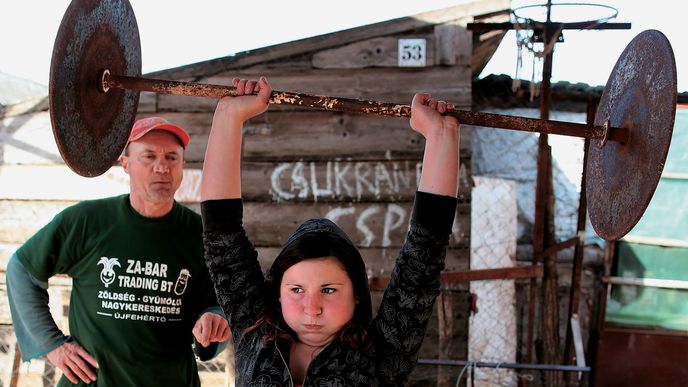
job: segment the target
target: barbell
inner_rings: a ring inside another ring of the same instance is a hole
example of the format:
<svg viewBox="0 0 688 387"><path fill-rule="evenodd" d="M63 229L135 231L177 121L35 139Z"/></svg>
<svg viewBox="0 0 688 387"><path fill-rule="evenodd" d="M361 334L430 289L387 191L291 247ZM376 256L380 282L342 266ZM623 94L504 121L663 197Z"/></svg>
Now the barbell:
<svg viewBox="0 0 688 387"><path fill-rule="evenodd" d="M577 137L600 141L589 148L586 176L586 195L591 223L597 234L607 240L618 240L635 226L649 204L660 178L669 148L676 109L676 71L673 51L667 38L660 31L648 30L637 35L628 45L619 58L603 91L593 125L451 109L445 113L457 117L461 124ZM64 15L56 37L51 60L49 94L51 122L56 143L64 162L77 174L88 177L100 176L111 167L123 150L135 119L140 91L213 98L235 95L235 88L228 86L141 78L141 49L137 23L131 6L127 0L73 0ZM324 110L410 118L410 105L303 94L283 91L272 91L270 104L283 104Z"/></svg>

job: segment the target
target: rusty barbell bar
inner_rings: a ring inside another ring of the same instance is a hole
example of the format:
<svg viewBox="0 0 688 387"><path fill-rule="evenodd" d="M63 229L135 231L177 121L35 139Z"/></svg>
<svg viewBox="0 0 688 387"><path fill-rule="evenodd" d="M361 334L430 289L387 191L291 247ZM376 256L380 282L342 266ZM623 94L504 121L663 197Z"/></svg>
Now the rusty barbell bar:
<svg viewBox="0 0 688 387"><path fill-rule="evenodd" d="M623 143L627 141L629 134L628 129L603 125L592 125L552 120L547 120L454 109L450 109L444 114L456 117L461 124L531 132L535 132L601 140L603 145L608 140ZM411 109L410 105L336 97L320 96L283 91L273 91L268 103L279 105L288 105L312 108L323 110L377 115L393 117L411 117ZM161 80L112 74L107 68L101 71L99 89L103 92L107 92L111 89L135 90L166 94L201 97L218 99L228 96L235 96L235 88L230 86L189 82Z"/></svg>

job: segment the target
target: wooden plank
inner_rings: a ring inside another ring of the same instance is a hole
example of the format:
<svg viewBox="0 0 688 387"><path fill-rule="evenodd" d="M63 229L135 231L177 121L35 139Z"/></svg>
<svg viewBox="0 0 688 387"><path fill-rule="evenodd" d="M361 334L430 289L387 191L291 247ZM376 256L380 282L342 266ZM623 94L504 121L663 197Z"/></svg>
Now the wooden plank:
<svg viewBox="0 0 688 387"><path fill-rule="evenodd" d="M412 203L332 203L328 204L312 203L275 203L245 202L244 207L244 223L248 234L256 246L267 247L281 246L288 238L298 225L310 218L327 217L336 222L346 231L357 246L369 248L398 248L404 241L411 212ZM0 243L22 243L49 221L60 211L74 202L46 201L15 201L1 200L0 211L4 215L0 223ZM459 204L449 245L456 248L468 247L470 220L470 204ZM187 205L196 212L200 212L200 204L192 203Z"/></svg>
<svg viewBox="0 0 688 387"><path fill-rule="evenodd" d="M412 206L412 203L392 203L388 204L374 203L340 203L325 204L287 203L274 204L256 203L245 203L244 212L244 221L247 232L257 246L278 246L289 237L297 225L310 218L325 217L332 219L349 235L354 243L359 247L398 248L404 242ZM463 205L458 208L450 241L451 247L468 247L470 214L468 205Z"/></svg>
<svg viewBox="0 0 688 387"><path fill-rule="evenodd" d="M540 265L533 265L529 266L522 266L501 268L474 270L463 272L446 273L443 277L443 281L448 283L493 280L525 279L534 278L541 278L543 275L543 267Z"/></svg>
<svg viewBox="0 0 688 387"><path fill-rule="evenodd" d="M14 253L22 244L16 243L8 243L0 242L0 272L6 269L6 266L10 258Z"/></svg>
<svg viewBox="0 0 688 387"><path fill-rule="evenodd" d="M399 67L399 39L409 38L420 39L425 39L426 43L426 67L431 67L437 64L441 64L436 56L437 37L429 34L418 34L410 36L378 37L352 43L347 45L321 51L314 54L312 58L312 62L313 68L320 69L360 69L370 67ZM449 65L455 65L454 62Z"/></svg>
<svg viewBox="0 0 688 387"><path fill-rule="evenodd" d="M0 221L0 242L7 244L20 244L22 243L47 223L59 212L75 202L57 201L24 201L0 200L0 211L3 215Z"/></svg>
<svg viewBox="0 0 688 387"><path fill-rule="evenodd" d="M244 223L247 233L255 245L261 247L280 246L293 232L297 226L308 219L323 217L332 219L347 233L359 248L399 248L404 240L409 219L412 203L278 203L244 202ZM470 221L470 204L458 203L457 209L449 245L452 248L468 248ZM196 212L200 212L200 204L189 202L188 206Z"/></svg>
<svg viewBox="0 0 688 387"><path fill-rule="evenodd" d="M278 161L285 160L347 158L370 160L378 160L388 158L419 158L422 153L422 138L408 127L408 119L357 115L316 111L287 113L270 111L250 121L244 127L246 135L243 152L245 160ZM186 163L202 163L204 156L213 114L205 113L163 113L163 117L184 127L190 133L191 141L185 152ZM139 118L151 115L142 113Z"/></svg>
<svg viewBox="0 0 688 387"><path fill-rule="evenodd" d="M270 128L267 135L258 135L247 138L244 144L244 157L249 160L257 161L306 160L317 160L338 158L360 160L385 160L421 158L424 145L423 137L409 129L408 119L373 116L336 114L325 112L268 114L265 118ZM463 147L471 146L464 142ZM250 127L257 125L252 122Z"/></svg>
<svg viewBox="0 0 688 387"><path fill-rule="evenodd" d="M673 289L688 290L688 281L684 280L665 279L653 278L639 278L606 276L602 278L602 282L614 285L616 285L646 287Z"/></svg>
<svg viewBox="0 0 688 387"><path fill-rule="evenodd" d="M378 276L384 276L389 275L393 267L399 251L400 250L391 248L387 249L379 248L358 248L361 254L371 275ZM445 260L445 271L468 270L468 258L470 253L467 249L459 248L449 248ZM274 259L280 253L281 247L257 247L259 260L264 271L268 270ZM4 270L10 257L21 245L20 243L4 243L0 242L0 273Z"/></svg>
<svg viewBox="0 0 688 387"><path fill-rule="evenodd" d="M535 253L534 256L535 259L540 260L546 257L555 255L559 252L566 249L574 246L579 243L579 237L577 236L562 242L560 242L550 246L544 250L540 252Z"/></svg>
<svg viewBox="0 0 688 387"><path fill-rule="evenodd" d="M260 162L245 162L242 166L242 183L243 197L250 200L287 202L386 202L413 201L420 174L421 160L375 161L341 160L336 159L325 161L303 161L272 163ZM461 192L470 192L471 187L466 176L460 176ZM466 173L466 168L461 168L461 173Z"/></svg>
<svg viewBox="0 0 688 387"><path fill-rule="evenodd" d="M480 32L472 30L472 52L471 65L473 77L475 78L479 77L483 70L498 48L507 32L506 30L501 31L497 30L485 32ZM495 23L509 21L511 12L505 7L501 12L499 11L476 16L474 22L487 23Z"/></svg>
<svg viewBox="0 0 688 387"><path fill-rule="evenodd" d="M534 265L521 267L503 268L487 269L463 271L446 271L441 274L441 284L454 284L464 282L491 280L524 279L533 278L541 278L543 275L543 267L540 265ZM387 286L389 282L389 277L380 276L371 278L370 283L371 288L383 288Z"/></svg>
<svg viewBox="0 0 688 387"><path fill-rule="evenodd" d="M468 64L461 66L455 66L424 68L367 68L354 71L338 69L317 69L306 71L300 68L294 69L285 69L279 72L273 70L269 72L269 80L274 90L288 91L307 94L359 99L393 103L410 104L415 91L431 92L435 97L450 101L459 107L470 108L471 102L471 70ZM158 107L159 111L213 112L218 102L214 99L171 95L158 95ZM259 68L227 71L212 77L202 78L197 82L207 84L230 85L233 77L256 78L261 75L265 75L265 69ZM270 110L314 110L310 108L299 108L292 106L271 106Z"/></svg>
<svg viewBox="0 0 688 387"><path fill-rule="evenodd" d="M40 111L14 117L8 117L0 120L0 158L4 165L65 165L60 154L53 135L49 111ZM192 141L187 150L187 154L197 155L197 161L202 160L207 142L207 136L212 118L212 114L207 113L200 115L185 115L180 123L192 135ZM179 114L159 113L147 113L143 112L136 117L141 118L156 115L162 116L176 123ZM200 139L195 139L196 135L200 135Z"/></svg>
<svg viewBox="0 0 688 387"><path fill-rule="evenodd" d="M453 24L437 25L434 30L435 40L435 64L445 66L454 66L458 65L463 66L471 63L472 41L472 33L459 25Z"/></svg>
<svg viewBox="0 0 688 387"><path fill-rule="evenodd" d="M406 119L323 112L295 112L289 113L269 111L246 124L244 128L247 135L244 142L244 161L255 161L315 160L319 159L348 158L367 160L382 160L386 158L419 158L422 153L422 138L410 129ZM212 119L212 115L203 113L165 113L164 117L183 126L190 131L191 141L185 153L186 163L202 163Z"/></svg>
<svg viewBox="0 0 688 387"><path fill-rule="evenodd" d="M397 248L363 248L359 247L359 251L366 264L366 267L370 277L374 278L378 276L388 276L391 272L399 252ZM445 271L468 270L469 250L461 248L448 248L445 260ZM259 260L264 271L267 271L277 255L279 254L281 248L277 247L258 247Z"/></svg>
<svg viewBox="0 0 688 387"><path fill-rule="evenodd" d="M246 135L243 152L245 161L283 161L332 159L336 158L362 160L388 160L421 158L424 144L422 137L409 128L408 119L314 111L289 112L270 111L247 122L244 128ZM186 164L202 163L204 156L213 114L205 113L166 113L159 114L190 132L191 141L185 152ZM461 145L461 157L470 157L470 127L462 127ZM152 115L147 113L137 116L140 118Z"/></svg>
<svg viewBox="0 0 688 387"><path fill-rule="evenodd" d="M98 177L88 178L78 175L65 165L5 165L0 167L0 199L7 200L23 200L73 201L99 198L107 196L111 196L129 192L129 177L120 167L114 167ZM27 176L32 176L28 180Z"/></svg>
<svg viewBox="0 0 688 387"><path fill-rule="evenodd" d="M392 202L413 200L420 173L421 160L379 161L335 160L325 161L300 161L273 163L267 162L250 162L242 164L242 187L244 197L263 201L315 202L384 201Z"/></svg>
<svg viewBox="0 0 688 387"><path fill-rule="evenodd" d="M21 359L21 354L18 342L15 342L13 346L12 356L13 358L11 370L11 375L9 385L9 387L17 387L19 384Z"/></svg>
<svg viewBox="0 0 688 387"><path fill-rule="evenodd" d="M623 237L623 241L628 243L639 244L646 244L665 247L684 248L682 249L688 248L688 242L682 240L674 239L642 236L627 235Z"/></svg>
<svg viewBox="0 0 688 387"><path fill-rule="evenodd" d="M457 293L458 292L440 292L436 302L435 313L437 317L437 340L436 344L437 358L444 359L465 358L465 352L459 350L453 340L457 333L468 331L468 320L463 313L465 309L457 309L466 301L466 294ZM437 386L450 386L455 378L455 371L448 367L439 367L437 371Z"/></svg>
<svg viewBox="0 0 688 387"><path fill-rule="evenodd" d="M408 119L373 116L352 115L324 112L311 112L298 114L288 113L276 114L265 117L270 124L272 129L269 136L254 136L244 142L244 156L256 160L279 160L300 158L309 159L330 159L338 157L345 158L376 160L384 159L387 154L394 158L417 157L422 153L422 137L408 128Z"/></svg>
<svg viewBox="0 0 688 387"><path fill-rule="evenodd" d="M150 92L141 92L139 98L139 102L137 110L137 114L144 113L153 113L157 111L157 100L158 94Z"/></svg>
<svg viewBox="0 0 688 387"><path fill-rule="evenodd" d="M410 31L421 31L434 25L451 22L462 24L472 20L473 16L510 8L509 0L482 0L447 8L423 13L409 17L404 17L383 22L295 41L261 48L240 53L234 55L147 74L147 76L173 80L192 79L202 76L216 74L223 71L248 67L260 63L269 62L343 45L377 36L384 36L403 33Z"/></svg>
<svg viewBox="0 0 688 387"><path fill-rule="evenodd" d="M98 199L130 192L129 177L120 166L113 167L99 177L87 178L76 174L65 165L43 166L24 165L20 166L6 166L0 166L0 200L3 200L20 204L27 201L60 201L73 203L80 200ZM176 199L183 202L191 201L198 202L200 198L200 180L201 170L185 169L181 186L177 192ZM31 175L31 180L25 177Z"/></svg>
<svg viewBox="0 0 688 387"><path fill-rule="evenodd" d="M421 166L420 160L364 161L335 159L325 161L243 162L242 179L243 196L246 201L285 202L409 202L414 198ZM77 175L66 166L12 166L0 166L0 199L19 201L37 200L52 201L58 200L71 201L95 199L122 194L129 192L129 176L117 165L98 177L88 178ZM174 198L181 202L199 202L202 170L195 168L185 168L182 183ZM459 177L461 197L460 201L464 203L468 201L472 185L463 163ZM465 164L469 159L462 159ZM27 181L26 176L33 177Z"/></svg>
<svg viewBox="0 0 688 387"><path fill-rule="evenodd" d="M434 36L435 46L433 52L435 59L435 63L439 65L450 66L456 65L458 54L457 49L459 49L455 31L459 27L451 24L446 24L444 25L439 25L434 28ZM462 59L469 59L471 55L462 55ZM471 51L470 46L466 46L469 47L462 50L470 53Z"/></svg>
<svg viewBox="0 0 688 387"><path fill-rule="evenodd" d="M471 70L473 77L477 78L480 75L487 64L492 58L497 49L501 43L507 31L492 31L492 32L481 34L474 33L473 38L473 49L471 59Z"/></svg>
<svg viewBox="0 0 688 387"><path fill-rule="evenodd" d="M468 203L472 202L472 191L475 185L470 167L471 163L470 161L470 157L466 158L461 157L460 160L459 176L457 196L459 203Z"/></svg>
<svg viewBox="0 0 688 387"><path fill-rule="evenodd" d="M470 68L466 66L423 68L368 68L355 71L341 70L321 70L315 69L304 74L302 70L290 71L286 70L279 73L270 73L270 82L274 89L310 94L370 100L393 103L410 104L414 93L420 91L432 93L435 97L451 101L456 105L470 107L471 101L471 83ZM227 79L221 74L206 80L210 83L227 84L237 74L233 73ZM264 74L250 70L244 70L241 74L250 77L256 77ZM284 109L297 109L285 105Z"/></svg>

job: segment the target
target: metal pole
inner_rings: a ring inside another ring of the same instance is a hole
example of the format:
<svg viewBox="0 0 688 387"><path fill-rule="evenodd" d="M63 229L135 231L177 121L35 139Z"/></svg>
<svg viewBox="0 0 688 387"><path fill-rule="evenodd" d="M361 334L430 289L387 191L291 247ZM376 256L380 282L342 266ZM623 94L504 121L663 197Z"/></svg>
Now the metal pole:
<svg viewBox="0 0 688 387"><path fill-rule="evenodd" d="M589 140L585 140L583 158L583 165L581 179L581 188L580 192L577 225L578 242L575 248L572 272L571 287L569 291L569 305L567 317L569 322L578 313L580 297L580 285L582 277L582 270L585 247L585 235L587 214L586 189L586 172ZM572 327L568 324L564 351L565 357L564 364L570 364L573 362L574 352ZM586 120L588 123L593 122L596 114L597 98L589 98L587 105L587 115Z"/></svg>
<svg viewBox="0 0 688 387"><path fill-rule="evenodd" d="M417 364L430 365L457 366L473 366L481 368L503 368L507 369L536 370L557 371L574 372L588 372L592 369L588 366L577 366L567 365L545 364L521 363L501 363L477 361L459 360L427 359L419 359Z"/></svg>
<svg viewBox="0 0 688 387"><path fill-rule="evenodd" d="M540 361L547 364L555 364L563 362L562 349L560 345L559 324L559 316L558 277L556 259L556 255L543 256L544 276L541 282L541 293L542 301L540 319L541 323L540 330L542 349L542 357ZM553 179L552 171L551 148L548 143L548 134L541 132L538 144L538 173L536 193L536 216L535 223L540 225L539 230L542 234L533 236L534 244L534 254L541 253L556 242L555 231ZM540 119L547 120L550 116L551 94L551 81L554 47L560 31L554 24L550 23L551 0L547 1L547 20L543 33L544 58L540 98ZM543 379L547 385L558 386L563 385L563 373L550 371L544 373Z"/></svg>

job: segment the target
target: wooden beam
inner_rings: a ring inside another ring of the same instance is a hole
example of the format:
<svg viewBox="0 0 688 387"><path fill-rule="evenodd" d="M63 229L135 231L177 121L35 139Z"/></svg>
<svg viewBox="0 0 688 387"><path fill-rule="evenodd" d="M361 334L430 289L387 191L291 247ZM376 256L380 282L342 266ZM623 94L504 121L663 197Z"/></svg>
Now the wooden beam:
<svg viewBox="0 0 688 387"><path fill-rule="evenodd" d="M610 277L603 277L602 282L607 284L633 286L662 288L688 290L688 281L684 280L661 279L651 278L640 278L618 277L608 276Z"/></svg>
<svg viewBox="0 0 688 387"><path fill-rule="evenodd" d="M541 260L545 257L548 257L554 255L560 251L574 246L579 242L579 237L577 236L565 241L560 243L555 244L546 248L543 252L535 252L534 255L536 259Z"/></svg>
<svg viewBox="0 0 688 387"><path fill-rule="evenodd" d="M440 277L441 284L453 284L457 283L487 280L503 280L512 279L541 278L543 275L543 267L539 265L506 268L502 268L475 270L452 272L443 272ZM369 285L371 289L380 289L384 288L389 284L390 277L374 277L369 279Z"/></svg>

